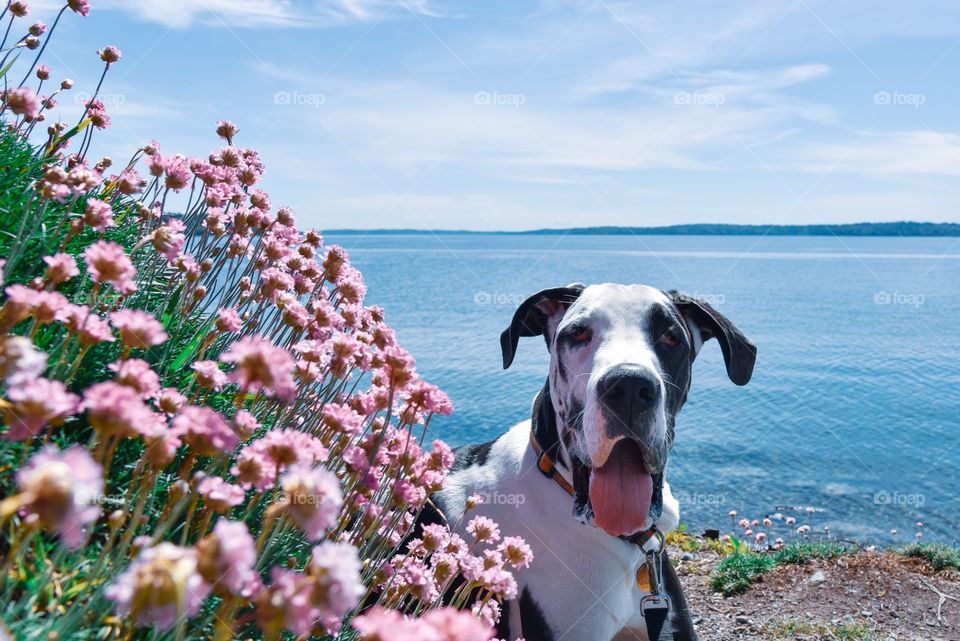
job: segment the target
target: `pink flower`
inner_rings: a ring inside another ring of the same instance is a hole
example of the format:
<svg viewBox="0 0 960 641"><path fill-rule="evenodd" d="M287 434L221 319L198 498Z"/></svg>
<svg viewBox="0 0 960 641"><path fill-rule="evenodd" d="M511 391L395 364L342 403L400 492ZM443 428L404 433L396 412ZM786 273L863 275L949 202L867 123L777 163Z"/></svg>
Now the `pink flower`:
<svg viewBox="0 0 960 641"><path fill-rule="evenodd" d="M67 0L67 4L72 11L84 17L88 15L90 11L90 5L89 0Z"/></svg>
<svg viewBox="0 0 960 641"><path fill-rule="evenodd" d="M70 393L62 382L49 380L44 378L37 378L9 388L7 396L10 403L3 411L6 422L10 428L3 438L12 441L22 441L36 436L42 429L51 424L57 425L78 411L80 398L74 394Z"/></svg>
<svg viewBox="0 0 960 641"><path fill-rule="evenodd" d="M319 610L320 617L341 619L357 605L366 588L360 578L361 567L356 548L350 544L326 541L313 548L305 573L314 579L314 594L320 598L313 601Z"/></svg>
<svg viewBox="0 0 960 641"><path fill-rule="evenodd" d="M144 349L161 344L167 340L168 336L164 330L163 325L152 315L144 311L128 309L121 309L110 314L110 322L120 333L121 340L126 347Z"/></svg>
<svg viewBox="0 0 960 641"><path fill-rule="evenodd" d="M417 380L408 385L404 392L407 402L418 409L442 415L450 415L453 411L453 405L446 393L434 385L421 380Z"/></svg>
<svg viewBox="0 0 960 641"><path fill-rule="evenodd" d="M367 290L360 271L350 265L344 265L339 274L335 284L338 292L344 302L358 304L362 302Z"/></svg>
<svg viewBox="0 0 960 641"><path fill-rule="evenodd" d="M115 339L107 322L89 310L88 306L69 304L57 313L57 320L65 324L70 332L78 335L82 343L87 346L91 346L101 342L113 342Z"/></svg>
<svg viewBox="0 0 960 641"><path fill-rule="evenodd" d="M134 168L127 168L116 177L117 190L124 195L132 195L141 193L146 183Z"/></svg>
<svg viewBox="0 0 960 641"><path fill-rule="evenodd" d="M66 281L76 276L80 273L76 260L70 255L63 253L59 253L51 256L47 256L42 259L47 266L46 275L47 280L55 285Z"/></svg>
<svg viewBox="0 0 960 641"><path fill-rule="evenodd" d="M82 546L87 537L87 526L96 521L100 514L99 502L103 489L102 469L82 446L75 445L61 452L52 446L45 447L33 455L25 467L17 472L17 483L20 490L19 499L22 510L29 514L35 514L43 527L56 531L67 548L74 549Z"/></svg>
<svg viewBox="0 0 960 641"><path fill-rule="evenodd" d="M160 392L160 382L158 374L152 370L149 364L141 359L126 359L111 364L107 367L116 374L115 378L116 382L134 389L142 398L153 398Z"/></svg>
<svg viewBox="0 0 960 641"><path fill-rule="evenodd" d="M169 188L177 193L189 184L191 176L190 168L188 159L181 155L176 155L166 159L164 163L164 170L166 174L165 184Z"/></svg>
<svg viewBox="0 0 960 641"><path fill-rule="evenodd" d="M471 609L474 616L485 626L490 629L494 628L499 620L501 615L501 610L497 599L488 599L484 601L477 601Z"/></svg>
<svg viewBox="0 0 960 641"><path fill-rule="evenodd" d="M326 531L336 522L343 498L336 476L324 469L318 467L294 466L285 475L282 482L282 488L285 494L285 511L290 517L304 532L308 540L315 541L321 539Z"/></svg>
<svg viewBox="0 0 960 641"><path fill-rule="evenodd" d="M260 574L256 570L257 552L255 544L246 525L242 522L220 519L216 524L212 533L197 543L198 561L198 571L207 583L227 594L239 595L249 598L261 587Z"/></svg>
<svg viewBox="0 0 960 641"><path fill-rule="evenodd" d="M329 453L319 439L303 432L287 429L275 430L270 431L241 450L237 458L237 464L230 470L245 487L254 487L259 490L264 490L276 483L278 474L287 468L296 465L309 466L328 460Z"/></svg>
<svg viewBox="0 0 960 641"><path fill-rule="evenodd" d="M157 417L150 426L140 429L146 448L143 454L151 464L158 468L162 468L172 463L183 441L173 432L161 418Z"/></svg>
<svg viewBox="0 0 960 641"><path fill-rule="evenodd" d="M185 227L184 223L179 220L174 219L154 231L151 236L151 241L154 247L158 252L166 257L172 263L177 257L182 249L186 238L184 233Z"/></svg>
<svg viewBox="0 0 960 641"><path fill-rule="evenodd" d="M163 388L157 396L157 407L163 412L172 415L178 413L183 405L186 401L186 397L180 393L176 388Z"/></svg>
<svg viewBox="0 0 960 641"><path fill-rule="evenodd" d="M49 324L55 321L59 312L69 306L69 301L63 295L58 292L50 291L38 291L32 298L32 302L30 312L38 324Z"/></svg>
<svg viewBox="0 0 960 641"><path fill-rule="evenodd" d="M311 592L305 575L274 566L271 573L272 584L259 595L256 605L257 622L268 638L277 638L285 627L298 636L308 637L319 617L319 611L311 602Z"/></svg>
<svg viewBox="0 0 960 641"><path fill-rule="evenodd" d="M178 436L182 436L184 441L199 454L210 456L221 453L229 453L236 449L240 442L239 438L219 413L207 407L193 406L186 406L174 420L172 432Z"/></svg>
<svg viewBox="0 0 960 641"><path fill-rule="evenodd" d="M136 274L136 270L123 248L115 243L101 240L96 242L85 249L83 253L91 279L97 282L106 282L114 286L124 294L130 294L136 290L136 286L132 279Z"/></svg>
<svg viewBox="0 0 960 641"><path fill-rule="evenodd" d="M9 4L9 9L12 14L17 17L24 17L30 13L30 6L25 0L14 0Z"/></svg>
<svg viewBox="0 0 960 641"><path fill-rule="evenodd" d="M228 352L220 356L220 360L227 363L235 363L235 367L230 376L231 380L238 383L244 392L264 392L269 395L274 395L284 401L293 401L297 390L293 375L295 367L295 363L291 355L286 350L276 347L261 337L245 337L233 344Z"/></svg>
<svg viewBox="0 0 960 641"><path fill-rule="evenodd" d="M132 437L141 434L150 434L165 424L163 417L150 410L143 401L139 392L134 388L111 381L94 384L83 392L83 409L87 411L90 424L105 437L116 436Z"/></svg>
<svg viewBox="0 0 960 641"><path fill-rule="evenodd" d="M225 512L234 507L244 502L245 492L242 487L228 483L222 478L218 476L206 476L197 483L197 491L204 499L207 505L216 512Z"/></svg>
<svg viewBox="0 0 960 641"><path fill-rule="evenodd" d="M102 130L109 128L111 120L102 101L98 100L86 101L85 105L87 108L87 117L91 124L95 127Z"/></svg>
<svg viewBox="0 0 960 641"><path fill-rule="evenodd" d="M97 55L105 62L109 65L118 62L122 56L120 49L114 46L108 46L97 51Z"/></svg>
<svg viewBox="0 0 960 641"><path fill-rule="evenodd" d="M235 309L229 308L223 308L217 311L218 317L216 323L218 331L223 332L239 332L243 326L243 322L239 314Z"/></svg>
<svg viewBox="0 0 960 641"><path fill-rule="evenodd" d="M119 614L130 617L136 625L153 626L161 632L170 629L183 617L192 617L198 614L206 597L209 593L210 587L198 571L197 550L190 548L180 547L168 542L163 542L155 546L144 549L125 571L104 592L105 596L115 603Z"/></svg>
<svg viewBox="0 0 960 641"><path fill-rule="evenodd" d="M37 297L37 291L22 284L12 284L6 288L4 292L7 298L0 313L0 319L7 330L31 316Z"/></svg>
<svg viewBox="0 0 960 641"><path fill-rule="evenodd" d="M365 418L348 406L334 403L327 403L324 407L322 413L323 419L325 424L336 432L348 435L356 435L362 428Z"/></svg>
<svg viewBox="0 0 960 641"><path fill-rule="evenodd" d="M8 335L0 338L0 381L5 381L9 387L17 386L28 382L40 376L46 370L47 362L46 354L36 349L32 341L24 337Z"/></svg>
<svg viewBox="0 0 960 641"><path fill-rule="evenodd" d="M509 536L504 538L498 549L506 561L510 563L515 568L527 568L533 560L533 553L529 546L521 537Z"/></svg>
<svg viewBox="0 0 960 641"><path fill-rule="evenodd" d="M487 517L477 515L468 524L466 528L469 533L474 536L477 542L496 543L500 538L500 533L499 526L491 519Z"/></svg>
<svg viewBox="0 0 960 641"><path fill-rule="evenodd" d="M359 631L361 641L489 641L494 632L471 613L447 606L430 610L422 617L418 619L409 618L394 610L377 606L352 620L352 626Z"/></svg>
<svg viewBox="0 0 960 641"><path fill-rule="evenodd" d="M49 79L51 74L51 67L42 64L37 66L36 73L37 78L44 81ZM42 32L37 34L33 34L34 28L35 25L31 27L31 34L37 36L42 35ZM37 23L38 25L43 23Z"/></svg>
<svg viewBox="0 0 960 641"><path fill-rule="evenodd" d="M432 626L439 635L440 641L488 641L492 635L492 631L476 618L469 613L450 607L444 607L429 611L422 619L426 623Z"/></svg>
<svg viewBox="0 0 960 641"><path fill-rule="evenodd" d="M205 360L203 361L196 361L191 367L196 374L196 381L200 386L217 391L221 391L228 381L228 377L219 367L216 361Z"/></svg>
<svg viewBox="0 0 960 641"><path fill-rule="evenodd" d="M249 438L256 430L260 428L260 424L252 413L245 410L238 410L233 418L233 424L236 431L244 439Z"/></svg>
<svg viewBox="0 0 960 641"><path fill-rule="evenodd" d="M110 204L95 198L88 199L83 219L84 223L96 231L101 232L108 228L116 226L113 217L113 210Z"/></svg>
<svg viewBox="0 0 960 641"><path fill-rule="evenodd" d="M232 144L234 136L238 133L238 129L236 125L230 121L226 120L222 120L217 123L216 134L224 139L228 144Z"/></svg>

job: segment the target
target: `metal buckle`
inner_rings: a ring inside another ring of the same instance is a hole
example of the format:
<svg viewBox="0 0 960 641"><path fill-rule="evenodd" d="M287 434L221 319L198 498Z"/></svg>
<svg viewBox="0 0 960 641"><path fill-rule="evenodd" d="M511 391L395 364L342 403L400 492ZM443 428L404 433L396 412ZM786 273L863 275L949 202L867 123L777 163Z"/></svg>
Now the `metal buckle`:
<svg viewBox="0 0 960 641"><path fill-rule="evenodd" d="M671 600L669 596L665 594L651 594L642 598L640 604L640 608L647 630L647 634L650 641L657 641L663 628L671 609Z"/></svg>

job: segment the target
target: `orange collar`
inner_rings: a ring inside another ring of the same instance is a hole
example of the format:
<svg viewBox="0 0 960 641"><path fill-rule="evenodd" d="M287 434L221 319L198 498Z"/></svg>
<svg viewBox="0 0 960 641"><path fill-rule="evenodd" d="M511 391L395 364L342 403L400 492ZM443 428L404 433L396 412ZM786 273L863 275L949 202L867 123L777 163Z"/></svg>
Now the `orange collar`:
<svg viewBox="0 0 960 641"><path fill-rule="evenodd" d="M575 496L575 491L572 485L558 470L554 462L541 447L535 436L534 431L531 429L530 436L531 444L537 456L537 465L539 470L546 476L552 479L571 496Z"/></svg>
<svg viewBox="0 0 960 641"><path fill-rule="evenodd" d="M575 496L575 490L571 483L558 470L554 461L539 444L532 429L530 435L531 445L537 457L537 466L540 472L552 479L565 491L571 496ZM652 538L660 534L654 525L650 529L641 531L629 536L619 537L624 540L642 547ZM660 535L661 540L660 545L661 551L663 546L662 535Z"/></svg>

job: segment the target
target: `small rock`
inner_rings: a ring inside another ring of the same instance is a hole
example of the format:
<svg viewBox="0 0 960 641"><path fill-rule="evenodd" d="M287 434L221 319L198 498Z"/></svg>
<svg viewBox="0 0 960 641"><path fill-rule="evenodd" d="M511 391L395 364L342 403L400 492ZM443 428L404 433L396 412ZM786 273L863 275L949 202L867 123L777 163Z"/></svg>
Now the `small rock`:
<svg viewBox="0 0 960 641"><path fill-rule="evenodd" d="M739 615L735 617L735 622L738 624L744 625L748 625L752 622L750 620L747 616Z"/></svg>
<svg viewBox="0 0 960 641"><path fill-rule="evenodd" d="M860 614L865 617L872 617L873 613L869 610L861 610Z"/></svg>
<svg viewBox="0 0 960 641"><path fill-rule="evenodd" d="M689 552L683 552L681 555L681 560L686 561L691 561L696 559L695 555Z"/></svg>
<svg viewBox="0 0 960 641"><path fill-rule="evenodd" d="M814 583L822 583L826 581L826 577L822 570L818 570L809 578L809 582Z"/></svg>

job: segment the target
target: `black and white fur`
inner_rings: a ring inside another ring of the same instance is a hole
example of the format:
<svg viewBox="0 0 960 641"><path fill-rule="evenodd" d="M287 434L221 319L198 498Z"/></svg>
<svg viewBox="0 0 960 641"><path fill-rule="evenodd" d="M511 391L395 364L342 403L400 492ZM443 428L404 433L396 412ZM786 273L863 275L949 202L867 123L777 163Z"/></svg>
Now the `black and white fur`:
<svg viewBox="0 0 960 641"><path fill-rule="evenodd" d="M511 365L520 337L542 335L552 356L546 385L535 401L532 421L538 430L551 421L557 437L552 456L564 476L577 490L575 499L538 471L530 440L531 420L521 422L491 443L460 448L445 489L433 499L450 524L460 531L474 514L485 514L500 523L503 533L524 536L536 556L530 568L518 572L519 599L504 605L499 637L511 640L522 635L527 641L649 641L639 604L644 594L636 585L636 571L645 562L642 548L593 526L593 514L585 488L591 470L602 466L619 440L629 439L639 446L645 466L657 483L646 529L655 524L663 534L675 529L679 521L679 506L663 476L674 437L675 420L690 390L692 362L705 341L715 337L721 346L729 379L740 386L749 382L757 349L729 320L704 302L641 285L602 284L586 287L579 285L542 290L522 303L501 339L504 367ZM697 638L676 574L666 557L663 564L665 589L673 600L673 611L661 639L692 641ZM476 493L486 502L465 515L466 499Z"/></svg>

